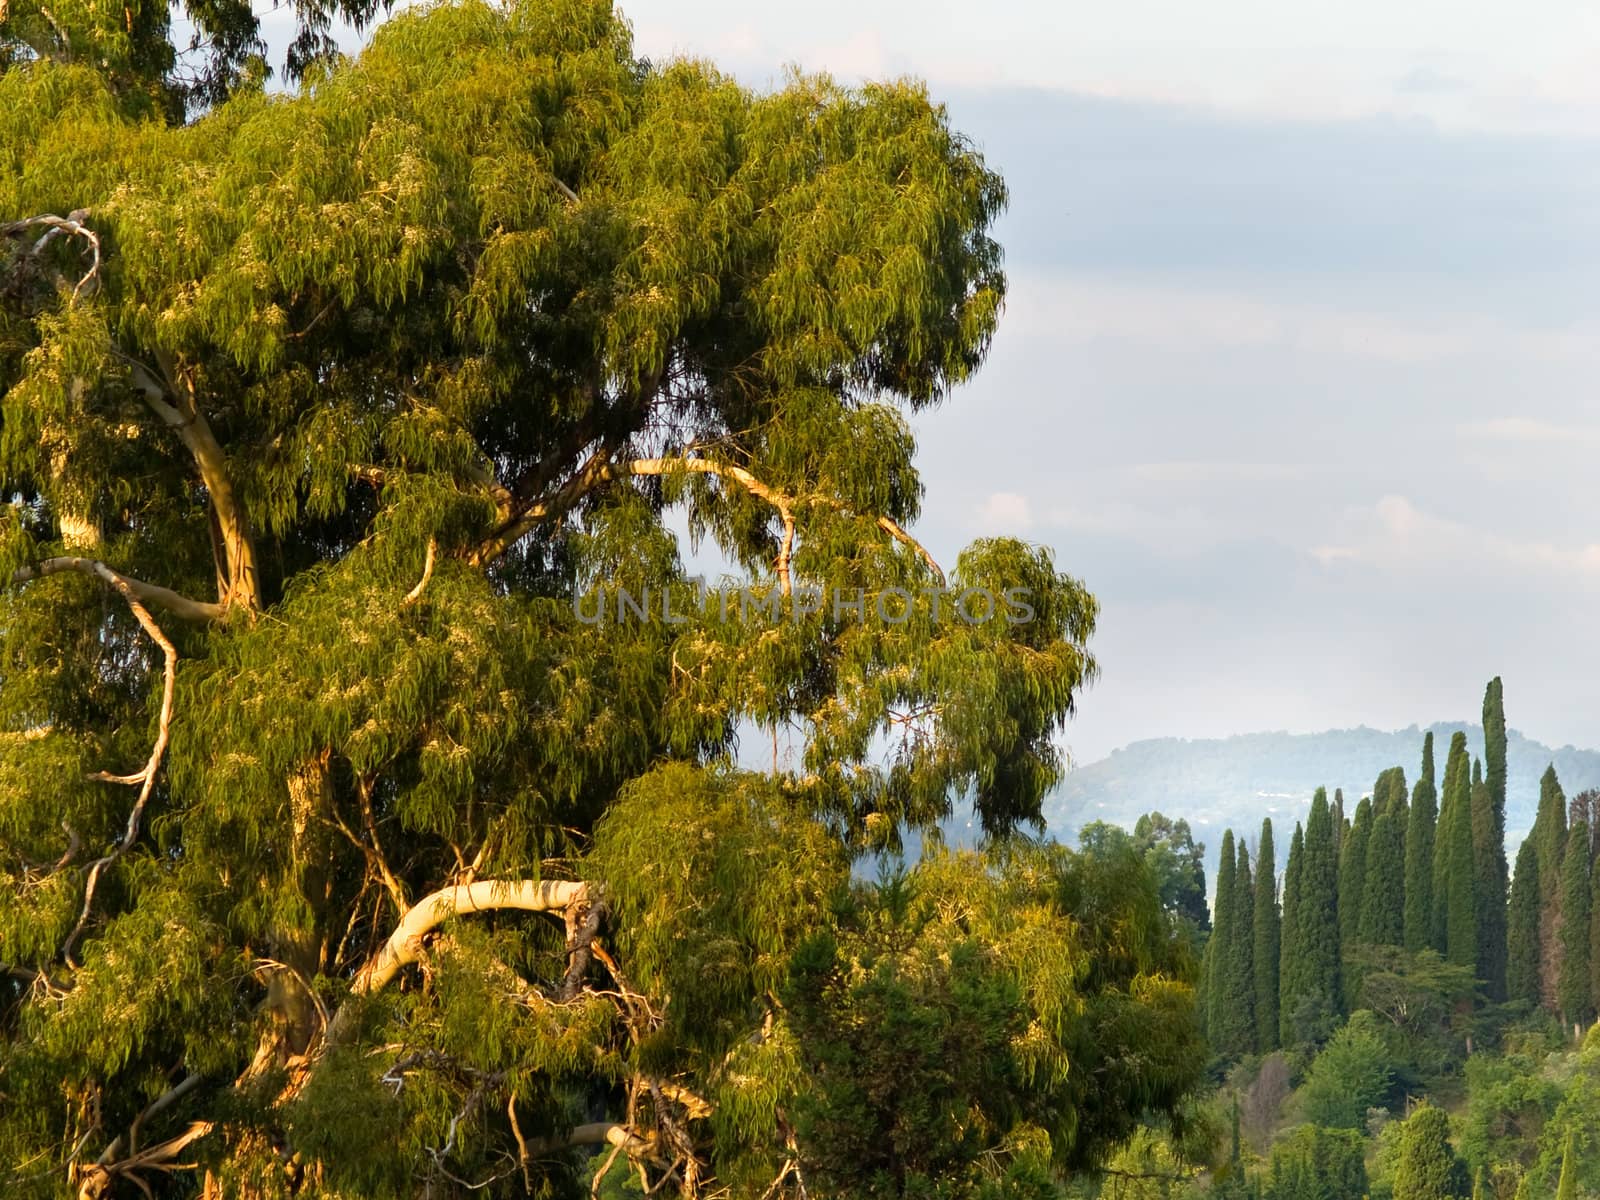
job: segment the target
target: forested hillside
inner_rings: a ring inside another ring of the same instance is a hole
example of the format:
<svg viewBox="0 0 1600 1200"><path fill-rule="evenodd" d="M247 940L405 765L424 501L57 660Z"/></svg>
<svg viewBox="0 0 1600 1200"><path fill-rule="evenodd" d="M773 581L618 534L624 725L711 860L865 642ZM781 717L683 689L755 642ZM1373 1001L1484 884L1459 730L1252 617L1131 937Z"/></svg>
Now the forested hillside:
<svg viewBox="0 0 1600 1200"><path fill-rule="evenodd" d="M1255 733L1220 739L1161 738L1136 742L1100 760L1073 766L1045 804L1052 833L1070 841L1082 825L1098 819L1131 826L1140 814L1154 810L1182 812L1207 843L1207 862L1214 872L1221 828L1255 828L1264 816L1280 824L1305 819L1315 788L1337 789L1356 800L1369 793L1377 776L1390 765L1416 763L1424 734L1432 734L1441 751L1458 731L1466 735L1469 752L1482 757L1484 739L1480 723L1445 722L1391 732L1362 728L1309 734ZM1514 846L1534 823L1544 771L1553 765L1569 792L1600 787L1600 752L1570 747L1551 748L1514 730L1507 731L1507 833Z"/></svg>
<svg viewBox="0 0 1600 1200"><path fill-rule="evenodd" d="M1495 679L1484 693L1484 755L1470 755L1466 735L1456 731L1444 747L1425 734L1410 785L1401 764L1382 771L1359 802L1318 788L1305 821L1222 833L1211 930L1205 946L1201 1013L1234 1121L1245 1121L1258 1148L1253 1176L1236 1139L1223 1189L1256 1188L1273 1197L1388 1195L1396 1197L1583 1195L1600 1183L1600 1041L1594 1024L1600 993L1600 908L1594 902L1600 790L1566 794L1553 767L1543 777L1536 819L1509 872L1505 853L1506 729L1501 680Z"/></svg>

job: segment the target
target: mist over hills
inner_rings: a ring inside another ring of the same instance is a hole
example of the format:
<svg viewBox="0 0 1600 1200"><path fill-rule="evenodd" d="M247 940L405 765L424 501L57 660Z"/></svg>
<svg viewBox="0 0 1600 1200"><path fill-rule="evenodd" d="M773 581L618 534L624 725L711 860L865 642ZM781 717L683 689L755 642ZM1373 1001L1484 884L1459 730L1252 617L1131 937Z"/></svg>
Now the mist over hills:
<svg viewBox="0 0 1600 1200"><path fill-rule="evenodd" d="M1271 816L1280 846L1285 847L1295 822L1304 819L1317 786L1343 789L1348 813L1385 768L1403 766L1409 788L1419 776L1424 733L1434 732L1437 777L1441 778L1451 736L1460 729L1467 733L1470 754L1483 757L1483 730L1478 724L1444 722L1388 732L1364 727L1307 734L1276 732L1244 734L1222 739L1159 738L1135 742L1104 759L1073 768L1044 805L1050 833L1066 844L1076 844L1079 827L1098 819L1130 828L1139 816L1154 809L1189 821L1197 841L1206 842L1208 874L1212 874L1223 829L1230 827L1253 838L1263 818ZM1600 752L1567 746L1555 750L1514 730L1508 730L1507 841L1511 857L1535 819L1541 775L1553 763L1567 795L1600 786Z"/></svg>

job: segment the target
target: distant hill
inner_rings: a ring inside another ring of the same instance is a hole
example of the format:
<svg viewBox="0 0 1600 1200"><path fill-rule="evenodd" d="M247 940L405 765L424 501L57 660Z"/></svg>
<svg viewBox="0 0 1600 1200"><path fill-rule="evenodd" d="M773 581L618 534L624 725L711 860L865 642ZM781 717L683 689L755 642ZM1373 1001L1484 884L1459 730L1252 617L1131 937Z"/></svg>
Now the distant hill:
<svg viewBox="0 0 1600 1200"><path fill-rule="evenodd" d="M1419 776L1424 729L1414 726L1393 733L1364 727L1311 734L1257 733L1210 740L1156 739L1135 742L1104 759L1072 769L1044 806L1051 834L1065 843L1076 844L1078 827L1098 819L1130 827L1140 814L1156 809L1188 820L1208 852L1208 876L1213 876L1215 857L1224 827L1255 834L1263 817L1273 817L1280 867L1295 820L1303 820L1316 787L1343 788L1349 813L1385 768L1403 766L1409 790ZM1534 821L1541 775L1553 763L1567 795L1600 786L1600 752L1566 747L1554 750L1513 730L1508 732L1507 840L1512 854ZM1436 776L1441 780L1451 735L1465 729L1471 754L1482 757L1482 726L1459 723L1434 724Z"/></svg>

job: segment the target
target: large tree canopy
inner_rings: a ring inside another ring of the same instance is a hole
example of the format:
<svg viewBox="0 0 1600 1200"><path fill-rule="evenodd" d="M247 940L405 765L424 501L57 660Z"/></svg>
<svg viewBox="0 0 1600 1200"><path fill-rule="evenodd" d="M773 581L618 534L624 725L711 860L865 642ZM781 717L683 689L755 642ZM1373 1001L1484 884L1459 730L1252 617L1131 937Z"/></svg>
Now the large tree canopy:
<svg viewBox="0 0 1600 1200"><path fill-rule="evenodd" d="M847 88L810 76L758 95L700 63L646 64L607 3L533 0L498 8L470 1L394 17L364 52L281 96L241 88L188 124L129 98L128 73L109 55L12 53L0 63L0 471L8 501L0 530L0 992L0 1153L7 1194L167 1194L372 1196L569 1194L593 1174L684 1194L1023 1195L1105 1153L1145 1111L1177 1113L1200 1067L1186 953L1138 861L1007 844L1060 774L1055 739L1088 677L1095 600L1041 549L1006 539L974 543L944 571L910 532L921 494L905 412L936 403L983 360L1004 294L992 224L1003 184L914 83ZM996 847L986 859L935 855L882 889L852 882L852 861L935 824L970 804ZM785 728L804 750L769 773L739 767L738 737ZM744 574L707 587L685 576L674 520Z"/></svg>

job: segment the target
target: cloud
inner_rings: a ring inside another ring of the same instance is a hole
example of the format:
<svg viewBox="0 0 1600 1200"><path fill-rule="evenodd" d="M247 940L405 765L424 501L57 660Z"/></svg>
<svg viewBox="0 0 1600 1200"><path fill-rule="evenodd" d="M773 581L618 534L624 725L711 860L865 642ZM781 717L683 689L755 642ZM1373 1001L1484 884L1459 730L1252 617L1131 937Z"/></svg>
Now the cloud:
<svg viewBox="0 0 1600 1200"><path fill-rule="evenodd" d="M1600 444L1600 427L1576 427L1523 417L1510 417L1466 423L1458 426L1458 433L1466 438L1523 443L1551 443L1570 446L1591 446Z"/></svg>
<svg viewBox="0 0 1600 1200"><path fill-rule="evenodd" d="M1425 512L1404 495L1386 495L1370 508L1354 510L1346 519L1351 535L1338 542L1315 546L1309 553L1326 568L1332 569L1348 563L1357 563L1395 572L1447 570L1465 579L1494 572L1540 572L1587 584L1600 583L1600 542L1568 547L1544 541L1518 539Z"/></svg>
<svg viewBox="0 0 1600 1200"><path fill-rule="evenodd" d="M1012 492L996 492L987 497L978 514L978 524L987 531L1017 533L1029 529L1033 523L1030 501L1025 496Z"/></svg>
<svg viewBox="0 0 1600 1200"><path fill-rule="evenodd" d="M1195 460L1141 463L1128 468L1133 477L1142 482L1184 485L1199 485L1219 483L1266 483L1298 480L1316 472L1319 468L1305 464Z"/></svg>
<svg viewBox="0 0 1600 1200"><path fill-rule="evenodd" d="M1019 275L1013 277L1003 336L1049 337L1060 343L1083 344L1113 341L1191 352L1274 348L1396 364L1428 364L1471 357L1488 350L1554 359L1592 360L1600 356L1600 322L1587 320L1552 329L1526 328L1482 314L1395 312L1292 301L1232 288L1176 283L1146 283L1111 277Z"/></svg>

